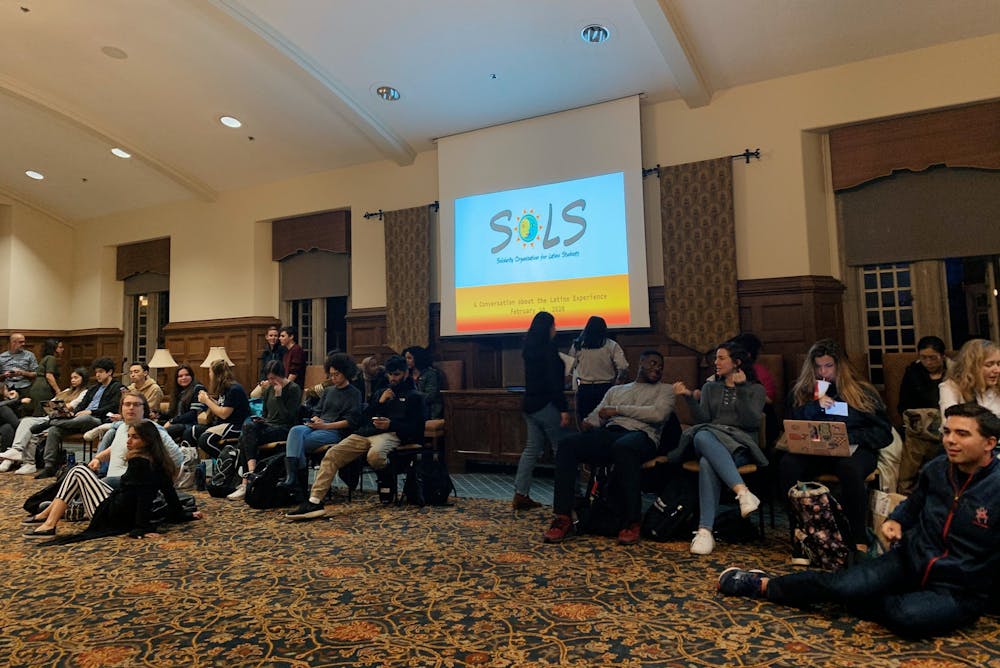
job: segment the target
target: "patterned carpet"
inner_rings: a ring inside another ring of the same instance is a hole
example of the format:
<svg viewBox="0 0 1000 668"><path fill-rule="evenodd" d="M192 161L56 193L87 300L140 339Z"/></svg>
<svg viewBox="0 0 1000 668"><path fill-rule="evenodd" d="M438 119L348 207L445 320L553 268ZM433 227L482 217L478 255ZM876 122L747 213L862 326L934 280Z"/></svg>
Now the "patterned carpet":
<svg viewBox="0 0 1000 668"><path fill-rule="evenodd" d="M255 511L242 504L198 496L208 519L173 529L159 541L113 538L59 547L42 547L21 536L19 503L41 483L6 474L0 480L0 504L9 511L1 522L0 564L5 571L0 609L0 664L14 666L554 666L892 666L897 667L1000 666L998 622L992 617L950 639L918 643L903 642L874 625L831 614L809 614L758 602L720 598L713 591L718 570L734 563L769 568L783 559L788 546L776 530L765 545L719 546L711 557L692 557L684 543L619 547L609 539L588 537L549 547L539 540L548 515L541 511L513 514L504 500L463 499L448 509L382 508L370 493L352 503L331 505L328 520L288 524L278 511ZM66 523L66 534L83 527Z"/></svg>

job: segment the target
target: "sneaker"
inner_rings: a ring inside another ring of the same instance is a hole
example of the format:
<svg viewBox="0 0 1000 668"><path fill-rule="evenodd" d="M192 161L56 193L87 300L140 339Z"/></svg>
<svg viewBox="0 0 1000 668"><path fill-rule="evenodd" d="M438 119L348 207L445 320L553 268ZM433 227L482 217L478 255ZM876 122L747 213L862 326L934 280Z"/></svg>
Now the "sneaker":
<svg viewBox="0 0 1000 668"><path fill-rule="evenodd" d="M544 533L543 540L546 543L558 543L576 534L575 525L570 516L566 515L556 515L549 529Z"/></svg>
<svg viewBox="0 0 1000 668"><path fill-rule="evenodd" d="M788 562L790 565L804 567L810 567L811 562L808 556L807 556L799 545L797 541L794 541L792 555Z"/></svg>
<svg viewBox="0 0 1000 668"><path fill-rule="evenodd" d="M10 448L0 454L0 459L8 460L14 462L21 462L23 457L22 452L13 448Z"/></svg>
<svg viewBox="0 0 1000 668"><path fill-rule="evenodd" d="M292 520L309 519L313 519L321 517L326 513L323 503L316 504L306 500L293 511L285 514L285 517Z"/></svg>
<svg viewBox="0 0 1000 668"><path fill-rule="evenodd" d="M16 470L14 472L15 475L33 475L38 471L35 465L31 463L23 464Z"/></svg>
<svg viewBox="0 0 1000 668"><path fill-rule="evenodd" d="M10 471L14 464L14 462L8 459L4 459L0 464L0 472L5 472Z"/></svg>
<svg viewBox="0 0 1000 668"><path fill-rule="evenodd" d="M640 540L640 523L633 523L619 532L617 540L620 545L632 545L637 544Z"/></svg>
<svg viewBox="0 0 1000 668"><path fill-rule="evenodd" d="M758 509L760 505L760 501L758 497L748 490L746 490L736 496L736 500L738 501L741 514L741 516L745 518Z"/></svg>
<svg viewBox="0 0 1000 668"><path fill-rule="evenodd" d="M690 553L698 555L708 555L714 550L715 544L714 538L712 533L709 529L703 528L699 528L695 533L690 548Z"/></svg>
<svg viewBox="0 0 1000 668"><path fill-rule="evenodd" d="M37 472L34 477L36 479L41 479L52 478L56 476L56 471L55 467L45 466L42 470Z"/></svg>
<svg viewBox="0 0 1000 668"><path fill-rule="evenodd" d="M512 506L513 510L532 510L541 507L542 504L530 498L530 496L515 493L512 502Z"/></svg>
<svg viewBox="0 0 1000 668"><path fill-rule="evenodd" d="M728 596L740 596L754 598L762 598L764 594L762 587L762 579L769 576L761 570L743 570L732 566L721 573L718 580L718 591Z"/></svg>
<svg viewBox="0 0 1000 668"><path fill-rule="evenodd" d="M245 498L246 492L246 484L242 484L226 497L227 499L232 500L240 500Z"/></svg>

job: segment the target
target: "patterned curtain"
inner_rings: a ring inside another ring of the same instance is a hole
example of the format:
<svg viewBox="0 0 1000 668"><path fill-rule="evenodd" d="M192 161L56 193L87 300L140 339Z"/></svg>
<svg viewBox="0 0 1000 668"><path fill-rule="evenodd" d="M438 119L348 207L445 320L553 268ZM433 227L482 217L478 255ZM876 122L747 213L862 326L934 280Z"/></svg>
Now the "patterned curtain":
<svg viewBox="0 0 1000 668"><path fill-rule="evenodd" d="M661 168L660 180L666 332L671 339L703 354L739 332L737 280L732 187L732 159L725 158Z"/></svg>
<svg viewBox="0 0 1000 668"><path fill-rule="evenodd" d="M408 346L417 345L427 347L429 336L430 269L430 252L429 239L430 225L429 206L424 206L384 213L385 233L387 311L387 346L398 353Z"/></svg>

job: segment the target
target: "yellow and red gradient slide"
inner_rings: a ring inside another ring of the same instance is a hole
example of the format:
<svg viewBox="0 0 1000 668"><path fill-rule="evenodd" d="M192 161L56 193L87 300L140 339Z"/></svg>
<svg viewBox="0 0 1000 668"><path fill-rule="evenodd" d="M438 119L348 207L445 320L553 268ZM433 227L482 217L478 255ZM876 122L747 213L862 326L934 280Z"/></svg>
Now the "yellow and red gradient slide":
<svg viewBox="0 0 1000 668"><path fill-rule="evenodd" d="M498 330L517 331L526 330L535 314L540 311L547 311L553 314L560 328L582 327L590 316L598 315L604 318L609 326L626 325L631 323L628 278L627 274L607 276L462 288L456 288L456 330L464 334Z"/></svg>

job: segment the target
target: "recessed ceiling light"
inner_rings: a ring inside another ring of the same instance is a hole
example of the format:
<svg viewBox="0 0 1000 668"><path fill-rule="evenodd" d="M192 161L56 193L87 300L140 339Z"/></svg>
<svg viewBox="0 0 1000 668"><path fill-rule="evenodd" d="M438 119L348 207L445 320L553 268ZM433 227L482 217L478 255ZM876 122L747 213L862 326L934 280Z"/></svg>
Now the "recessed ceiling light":
<svg viewBox="0 0 1000 668"><path fill-rule="evenodd" d="M581 37L586 43L598 44L607 41L610 37L610 32L606 27L596 24L589 24L581 30Z"/></svg>
<svg viewBox="0 0 1000 668"><path fill-rule="evenodd" d="M44 175L34 170L28 170L24 173L29 177L36 180L44 180Z"/></svg>
<svg viewBox="0 0 1000 668"><path fill-rule="evenodd" d="M390 86L379 86L375 92L377 96L386 101L396 101L400 99L400 94L398 90Z"/></svg>
<svg viewBox="0 0 1000 668"><path fill-rule="evenodd" d="M128 54L123 50L117 47L111 46L105 46L101 48L101 52L105 55L111 58L123 60L128 58Z"/></svg>
<svg viewBox="0 0 1000 668"><path fill-rule="evenodd" d="M220 116L219 121L225 126L231 128L239 128L242 126L242 122L236 118L231 116Z"/></svg>
<svg viewBox="0 0 1000 668"><path fill-rule="evenodd" d="M131 157L131 154L120 148L115 147L110 150L112 154L120 158L127 159Z"/></svg>

